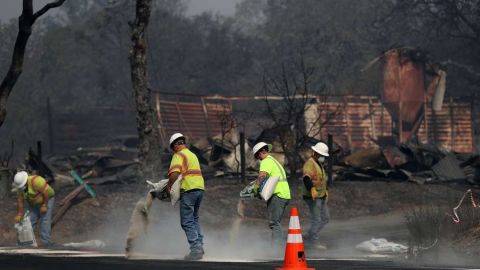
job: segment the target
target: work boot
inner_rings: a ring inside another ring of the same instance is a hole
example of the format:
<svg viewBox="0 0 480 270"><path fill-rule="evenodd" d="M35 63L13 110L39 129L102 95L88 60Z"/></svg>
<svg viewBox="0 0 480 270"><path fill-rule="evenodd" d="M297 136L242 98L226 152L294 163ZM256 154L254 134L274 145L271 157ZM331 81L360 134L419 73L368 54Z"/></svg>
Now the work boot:
<svg viewBox="0 0 480 270"><path fill-rule="evenodd" d="M305 241L304 240L304 244L307 249L323 250L327 250L327 248L326 246L321 244L316 241L309 239Z"/></svg>
<svg viewBox="0 0 480 270"><path fill-rule="evenodd" d="M327 247L324 245L320 244L316 243L318 244L314 244L313 243L312 248L319 250L327 250Z"/></svg>
<svg viewBox="0 0 480 270"><path fill-rule="evenodd" d="M190 252L188 255L187 254L184 258L184 260L192 261L196 261L201 259L203 258L203 254L204 254L203 250L201 251Z"/></svg>

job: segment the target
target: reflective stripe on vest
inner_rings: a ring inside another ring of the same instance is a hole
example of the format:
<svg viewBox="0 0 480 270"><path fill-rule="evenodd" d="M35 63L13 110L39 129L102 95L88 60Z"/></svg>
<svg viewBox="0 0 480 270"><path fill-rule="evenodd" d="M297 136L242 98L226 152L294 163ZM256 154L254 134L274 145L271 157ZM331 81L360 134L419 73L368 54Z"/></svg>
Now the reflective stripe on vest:
<svg viewBox="0 0 480 270"><path fill-rule="evenodd" d="M176 152L182 157L183 163L183 167L181 170L183 175L186 176L201 176L201 170L199 169L189 169L189 164L188 159L185 154L184 154L180 152Z"/></svg>
<svg viewBox="0 0 480 270"><path fill-rule="evenodd" d="M279 179L279 181L287 181L287 178L284 170L280 163L273 157L269 155L268 157L272 159L282 175L283 179Z"/></svg>
<svg viewBox="0 0 480 270"><path fill-rule="evenodd" d="M196 155L187 148L181 151L184 151L175 153L178 154L177 161L178 163L178 156L182 159L181 163L183 168L181 169L181 173L183 176L181 187L182 192L188 191L194 189L199 189L204 190L204 180L201 171L200 164Z"/></svg>
<svg viewBox="0 0 480 270"><path fill-rule="evenodd" d="M38 176L34 176L30 182L30 185L31 189L37 192L30 200L32 200L32 201L37 199L37 197L43 194L41 191L37 190L36 186L35 185L35 180L38 179ZM41 188L43 188L43 192L49 187L45 181L45 185Z"/></svg>

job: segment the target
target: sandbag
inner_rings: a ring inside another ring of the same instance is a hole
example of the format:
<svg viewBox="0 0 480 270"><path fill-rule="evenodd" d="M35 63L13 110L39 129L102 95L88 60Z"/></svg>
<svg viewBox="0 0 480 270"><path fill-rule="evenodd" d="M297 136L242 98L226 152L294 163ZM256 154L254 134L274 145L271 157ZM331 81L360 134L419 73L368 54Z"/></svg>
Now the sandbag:
<svg viewBox="0 0 480 270"><path fill-rule="evenodd" d="M397 243L387 241L386 239L382 238L377 239L373 238L371 240L362 242L356 246L356 249L367 252L385 254L400 254L405 253L408 251L408 247L405 246Z"/></svg>
<svg viewBox="0 0 480 270"><path fill-rule="evenodd" d="M277 184L279 180L279 177L277 176L272 176L265 180L261 183L258 190L259 190L260 195L263 200L267 201L271 198L273 194Z"/></svg>
<svg viewBox="0 0 480 270"><path fill-rule="evenodd" d="M168 197L169 198L172 205L173 206L177 203L180 198L180 194L182 175L180 175L175 181L172 186L169 194L167 194L166 187L168 183L169 179L163 179L156 183L154 183L148 180L146 181L148 185L149 185L153 188L149 191L157 194L154 196L163 201L168 200Z"/></svg>
<svg viewBox="0 0 480 270"><path fill-rule="evenodd" d="M21 222L22 223L17 223L14 225L16 233L17 241L17 245L20 246L26 246L37 247L37 244L34 233L29 216L30 211L26 211Z"/></svg>

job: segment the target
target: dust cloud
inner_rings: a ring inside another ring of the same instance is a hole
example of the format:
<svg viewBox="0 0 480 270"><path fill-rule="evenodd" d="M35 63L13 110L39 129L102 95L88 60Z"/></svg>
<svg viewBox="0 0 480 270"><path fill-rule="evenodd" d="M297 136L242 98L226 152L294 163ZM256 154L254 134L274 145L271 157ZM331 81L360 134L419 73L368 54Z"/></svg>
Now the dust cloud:
<svg viewBox="0 0 480 270"><path fill-rule="evenodd" d="M150 207L145 207L145 201L150 202L151 197L139 198L132 212L120 209L116 210L108 219L109 224L101 228L96 234L98 238L105 241L109 250L113 252L126 252L126 256L133 259L138 258L181 259L190 251L185 234L180 225L179 206L172 207L170 203L154 200ZM261 260L278 258L282 255L278 253L279 248L273 250L270 239L271 235L265 220L262 226L245 220L240 217L233 219L228 219L213 225L210 220L218 220L218 217L211 218L205 213L201 211L200 220L204 237L204 248L206 253L203 259L210 260ZM149 216L144 215L146 208Z"/></svg>

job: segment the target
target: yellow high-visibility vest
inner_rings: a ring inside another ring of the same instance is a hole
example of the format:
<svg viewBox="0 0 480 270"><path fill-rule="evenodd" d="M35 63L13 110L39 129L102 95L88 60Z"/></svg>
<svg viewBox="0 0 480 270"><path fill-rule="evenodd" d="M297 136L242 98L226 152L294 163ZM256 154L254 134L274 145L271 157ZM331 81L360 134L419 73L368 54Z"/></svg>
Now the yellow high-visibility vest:
<svg viewBox="0 0 480 270"><path fill-rule="evenodd" d="M43 193L46 192L48 193L48 198L52 198L55 194L53 189L46 181L42 176L32 175L27 178L27 192L22 192L24 197L29 204L37 206L46 203L44 200Z"/></svg>
<svg viewBox="0 0 480 270"><path fill-rule="evenodd" d="M270 177L275 176L280 178L276 186L273 194L277 195L279 198L286 199L291 199L290 189L285 171L282 165L272 156L268 155L266 158L260 161L260 171L267 173L267 176Z"/></svg>
<svg viewBox="0 0 480 270"><path fill-rule="evenodd" d="M184 148L173 155L168 174L169 175L174 172L180 173L183 177L181 185L181 192L185 192L194 189L199 189L204 190L204 179L201 170L199 161L196 155L187 148Z"/></svg>

